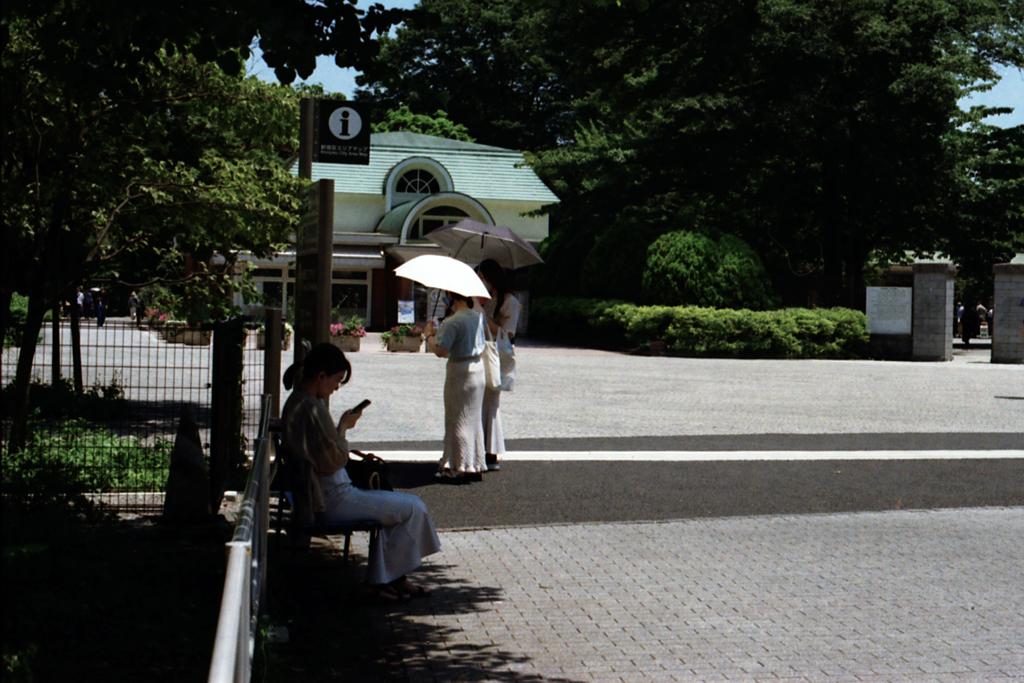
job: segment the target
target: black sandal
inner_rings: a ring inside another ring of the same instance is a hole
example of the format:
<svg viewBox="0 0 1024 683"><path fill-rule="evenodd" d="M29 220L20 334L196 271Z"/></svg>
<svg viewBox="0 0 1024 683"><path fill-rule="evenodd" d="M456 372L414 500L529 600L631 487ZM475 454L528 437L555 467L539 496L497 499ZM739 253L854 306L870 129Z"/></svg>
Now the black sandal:
<svg viewBox="0 0 1024 683"><path fill-rule="evenodd" d="M381 585L369 586L366 587L366 594L369 599L384 604L398 604L406 602L409 596L405 594L395 590L395 588L389 584L379 584Z"/></svg>
<svg viewBox="0 0 1024 683"><path fill-rule="evenodd" d="M408 592L403 588L408 581L407 577L404 576L388 584L391 590L410 599L427 598L433 594L426 590L423 586L412 584L415 588L413 592Z"/></svg>

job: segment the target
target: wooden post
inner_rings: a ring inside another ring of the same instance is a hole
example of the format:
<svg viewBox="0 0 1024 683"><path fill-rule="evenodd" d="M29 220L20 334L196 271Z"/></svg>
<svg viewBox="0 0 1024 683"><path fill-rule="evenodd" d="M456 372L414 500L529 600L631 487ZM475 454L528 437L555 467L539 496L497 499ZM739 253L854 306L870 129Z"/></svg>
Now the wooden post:
<svg viewBox="0 0 1024 683"><path fill-rule="evenodd" d="M244 331L241 320L237 319L214 323L212 354L212 378L210 431L211 437L210 476L211 512L218 513L227 483L235 469L241 461L241 436L242 383Z"/></svg>
<svg viewBox="0 0 1024 683"><path fill-rule="evenodd" d="M271 395L270 418L277 418L280 414L281 373L281 346L282 310L274 308L266 309L265 331L264 384L263 393Z"/></svg>

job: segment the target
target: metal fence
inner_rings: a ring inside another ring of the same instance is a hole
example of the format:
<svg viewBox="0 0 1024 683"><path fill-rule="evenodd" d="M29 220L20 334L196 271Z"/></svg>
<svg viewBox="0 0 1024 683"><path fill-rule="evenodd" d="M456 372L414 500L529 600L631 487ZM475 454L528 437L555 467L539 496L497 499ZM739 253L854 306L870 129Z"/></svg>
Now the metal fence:
<svg viewBox="0 0 1024 683"><path fill-rule="evenodd" d="M249 683L260 604L264 604L269 516L269 484L273 476L270 469L275 457L273 440L267 437L268 420L271 410L271 396L266 396L262 402L263 408L259 438L256 445L253 463L240 505L233 538L227 545L228 559L222 600L208 681L212 683Z"/></svg>
<svg viewBox="0 0 1024 683"><path fill-rule="evenodd" d="M188 409L196 420L205 454L210 455L211 427L211 403L215 382L227 379L213 377L213 325L187 331L177 328L138 326L127 318L108 318L101 328L94 319L83 319L80 326L81 379L85 397L74 392L71 322L63 319L56 331L51 323L46 323L33 360L33 404L42 403L31 418L29 452L42 460L60 462L75 468L102 501L120 508L150 509L162 506L172 447L179 420ZM251 444L257 436L266 352L257 347L255 334L247 334L243 347L241 436ZM0 381L6 388L14 379L19 349L4 349L0 365ZM9 418L0 424L5 445L10 431ZM54 354L55 336L59 353Z"/></svg>

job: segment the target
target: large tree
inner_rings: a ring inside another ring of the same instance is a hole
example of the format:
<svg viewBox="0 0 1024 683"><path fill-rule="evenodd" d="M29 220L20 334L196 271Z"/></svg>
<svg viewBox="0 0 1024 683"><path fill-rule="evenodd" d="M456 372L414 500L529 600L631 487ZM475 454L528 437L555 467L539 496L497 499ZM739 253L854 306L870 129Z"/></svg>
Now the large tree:
<svg viewBox="0 0 1024 683"><path fill-rule="evenodd" d="M10 37L2 57L3 113L4 117L2 170L4 265L0 272L4 328L13 291L30 298L15 379L19 408L10 442L16 446L23 441L31 366L44 313L98 271L117 279L136 254L161 253L165 258L194 264L187 278L182 267L173 275L183 286L210 292L227 285L226 275L202 267L216 251L230 263L240 249L268 255L285 242L297 215L298 184L285 170L284 159L296 150L297 98L291 88L225 74L214 62L204 64L185 51L159 53L155 60L138 68L137 77L123 80L116 92L87 93L47 72L46 24L21 18L9 24Z"/></svg>
<svg viewBox="0 0 1024 683"><path fill-rule="evenodd" d="M567 65L560 50L546 41L553 10L530 0L420 0L418 12L397 29L394 37L383 37L375 73L358 77L357 100L375 103L378 112L407 106L415 114L430 115L444 109L453 121L466 126L470 135L480 143L519 150L536 150L557 145L567 131L569 108L563 83Z"/></svg>
<svg viewBox="0 0 1024 683"><path fill-rule="evenodd" d="M43 313L86 276L101 270L116 276L118 257L177 246L200 264L216 250L229 260L239 248L263 254L287 231L295 215L294 183L283 170L280 155L294 150L296 111L283 91L239 78L245 61L256 43L282 83L312 75L318 55L331 54L338 65L370 69L378 48L376 39L410 12L374 6L365 13L348 0L227 0L220 2L135 3L124 0L12 0L0 6L0 84L2 88L2 158L4 260L0 271L0 333L6 327L12 292L27 294L30 303L15 382L19 408L12 436L13 446L24 440L30 366ZM199 267L208 284L216 278Z"/></svg>
<svg viewBox="0 0 1024 683"><path fill-rule="evenodd" d="M956 236L971 215L992 214L996 185L982 186L972 173L982 149L1006 149L993 131L977 124L981 112L961 112L956 104L968 88L997 78L991 65L1023 63L1020 2L856 0L838 4L821 0L773 0L741 3L652 3L647 12L628 6L593 9L565 4L550 38L570 50L569 60L580 66L567 84L574 98L578 131L572 143L539 155L536 167L563 198L545 254L561 288L580 287L574 275L605 236L643 211L646 243L673 229L736 233L772 260L797 268L817 265L824 273L824 304L854 303L864 265L869 258L897 258L908 250L925 253L963 244ZM1022 228L1007 216L982 239L1007 243L1019 238Z"/></svg>

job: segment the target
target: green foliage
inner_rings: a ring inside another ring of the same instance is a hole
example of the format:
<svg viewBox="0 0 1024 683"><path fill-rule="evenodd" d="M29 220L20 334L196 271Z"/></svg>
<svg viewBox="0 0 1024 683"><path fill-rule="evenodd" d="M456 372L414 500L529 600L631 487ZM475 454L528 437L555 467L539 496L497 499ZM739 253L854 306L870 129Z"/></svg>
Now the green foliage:
<svg viewBox="0 0 1024 683"><path fill-rule="evenodd" d="M97 383L80 394L75 391L72 381L68 378L61 377L53 384L34 382L30 385L29 410L41 419L48 420L81 419L97 422L105 422L131 419L131 411L121 383L121 374L115 371L109 385L103 386ZM2 403L6 414L13 414L15 397L15 385L12 381L2 390Z"/></svg>
<svg viewBox="0 0 1024 683"><path fill-rule="evenodd" d="M1014 3L866 0L843 3L774 0L760 3L665 3L646 11L627 3L580 11L577 5L561 3L545 30L547 43L560 45L569 64L585 65L562 79L574 104L572 131L565 142L531 157L534 168L563 200L552 215L552 234L544 253L548 271L537 276L547 295L587 293L574 277L593 251L606 250L622 220L639 206L669 219L681 207L701 206L706 217L748 243L768 265L777 291L788 291L808 273L823 273L821 295L832 306L860 289L863 264L872 258L899 258L907 249L923 255L942 250L956 260L990 259L1023 238L1020 197L1019 132L1001 132L976 124L984 110L961 112L956 103L968 90L986 87L997 79L993 64L1024 64L1022 16Z"/></svg>
<svg viewBox="0 0 1024 683"><path fill-rule="evenodd" d="M422 338L423 334L423 329L414 324L408 323L403 323L381 333L380 341L382 346L386 348L389 340L395 339L396 343L402 343L407 337L418 338Z"/></svg>
<svg viewBox="0 0 1024 683"><path fill-rule="evenodd" d="M161 490L166 483L173 443L163 438L150 443L139 437L119 437L84 420L69 420L63 424L59 433L47 434L40 428L33 435L26 449L19 453L4 455L5 493L27 500L30 507L34 501L46 502L86 493L148 491Z"/></svg>
<svg viewBox="0 0 1024 683"><path fill-rule="evenodd" d="M19 347L22 341L22 333L24 329L29 303L28 298L14 292L12 296L9 312L8 327L5 333L3 346L4 348ZM52 311L46 311L43 316L43 322L51 321L53 317Z"/></svg>
<svg viewBox="0 0 1024 683"><path fill-rule="evenodd" d="M22 334L28 307L28 298L15 293L12 296L10 308L10 319L4 336L3 345L4 348L20 346L21 342Z"/></svg>
<svg viewBox="0 0 1024 683"><path fill-rule="evenodd" d="M743 241L731 235L723 235L717 242L708 237L692 232L675 232L662 236L651 245L648 251L647 267L643 274L643 301L653 304L702 306L716 308L745 308L760 310L771 308L770 285L764 267L756 253Z"/></svg>
<svg viewBox="0 0 1024 683"><path fill-rule="evenodd" d="M648 347L653 341L664 341L669 353L683 356L757 358L856 358L860 345L868 341L865 314L847 309L787 309L772 311L733 310L688 306L641 306L620 302L558 298L535 300L531 312L531 334L560 341L598 347Z"/></svg>
<svg viewBox="0 0 1024 683"><path fill-rule="evenodd" d="M374 133L403 131L468 142L476 141L468 134L467 128L463 125L454 123L443 110L439 110L432 116L421 114L413 114L407 105L387 111L382 121L373 124L372 128Z"/></svg>
<svg viewBox="0 0 1024 683"><path fill-rule="evenodd" d="M605 231L596 236L594 245L584 259L580 276L580 293L587 297L629 300L639 302L641 298L642 279L647 260L648 245L668 228L665 223L646 220L642 217L634 215L620 218Z"/></svg>
<svg viewBox="0 0 1024 683"><path fill-rule="evenodd" d="M517 150L536 150L554 147L566 135L569 106L563 77L571 71L562 46L549 42L549 24L554 20L552 10L530 0L420 0L415 13L390 36L382 37L377 75L358 75L356 100L373 103L380 112L406 107L415 114L432 115L441 108L454 120L464 124L470 136L481 143Z"/></svg>
<svg viewBox="0 0 1024 683"><path fill-rule="evenodd" d="M586 345L603 346L612 346L625 340L624 332L626 327L615 313L622 307L630 309L634 306L623 301L558 297L547 297L531 301L530 333L535 336Z"/></svg>
<svg viewBox="0 0 1024 683"><path fill-rule="evenodd" d="M11 683L32 683L33 679L32 668L32 661L38 652L38 648L33 642L19 647L5 641L3 645L3 666L4 678Z"/></svg>

